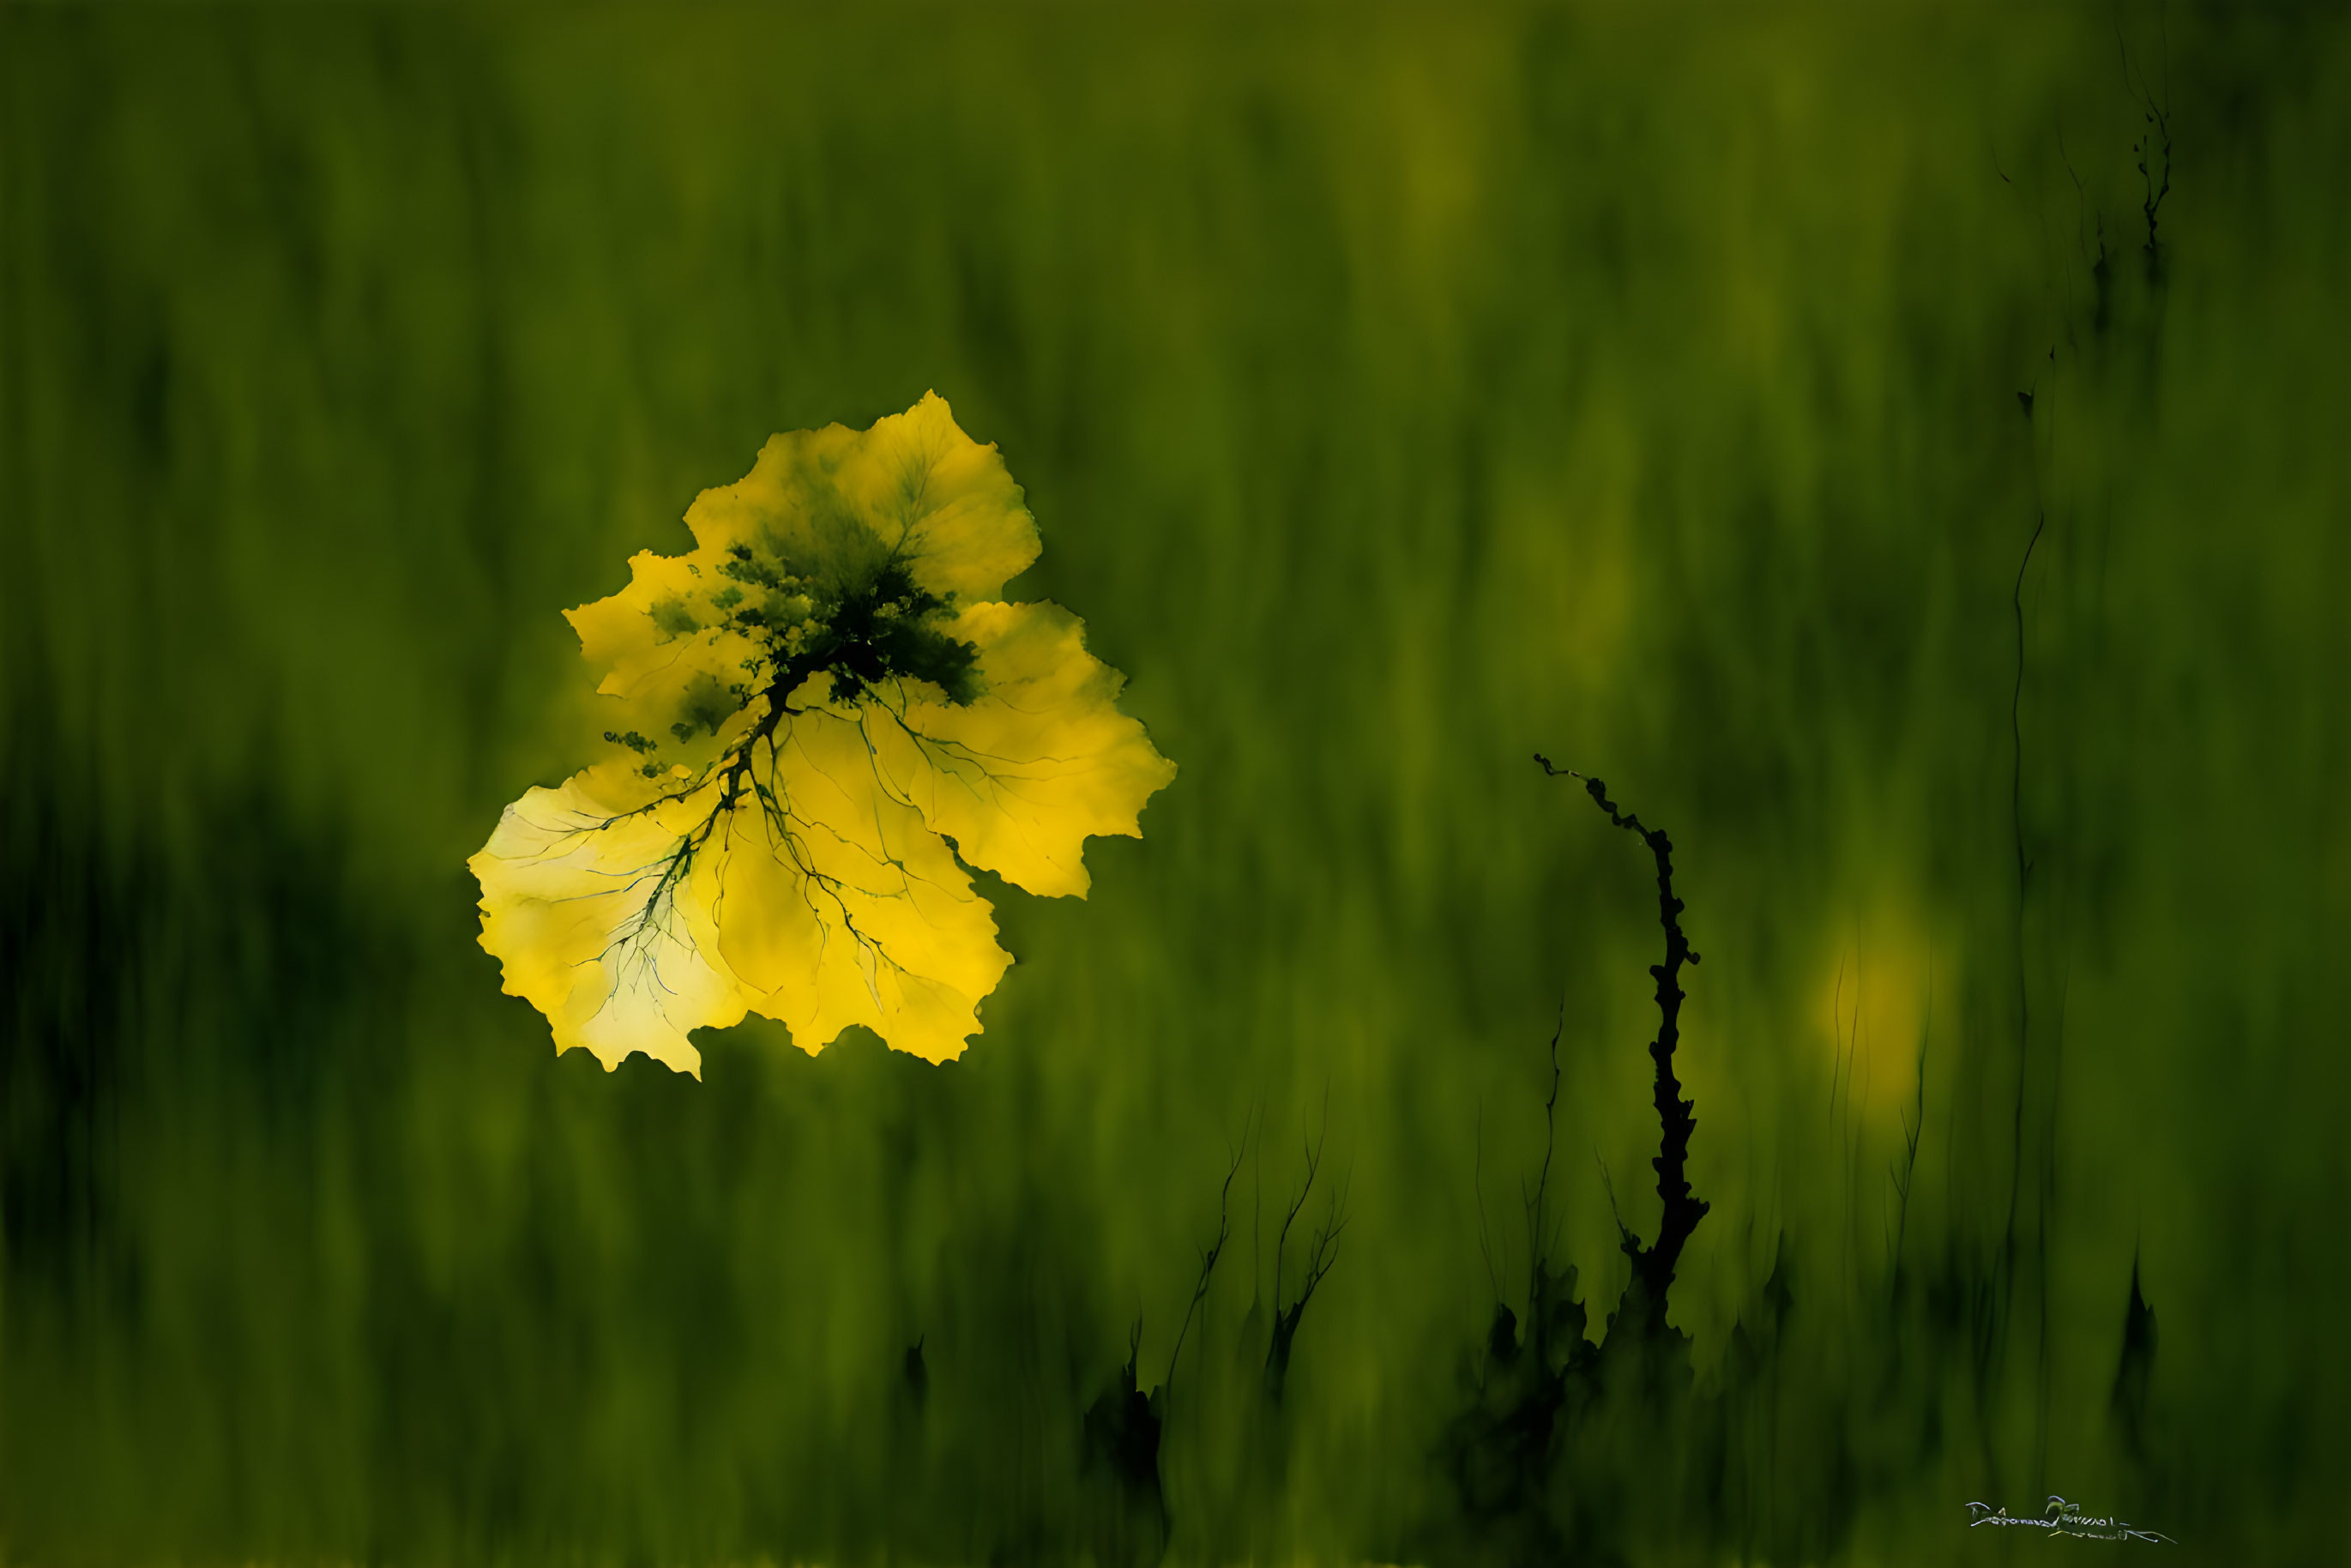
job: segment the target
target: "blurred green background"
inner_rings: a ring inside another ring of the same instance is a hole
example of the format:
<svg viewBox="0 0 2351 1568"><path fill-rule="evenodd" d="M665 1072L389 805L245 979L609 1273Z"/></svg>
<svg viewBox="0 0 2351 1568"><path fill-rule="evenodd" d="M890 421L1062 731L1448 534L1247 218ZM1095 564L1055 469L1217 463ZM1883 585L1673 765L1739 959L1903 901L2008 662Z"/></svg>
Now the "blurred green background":
<svg viewBox="0 0 2351 1568"><path fill-rule="evenodd" d="M1159 1383L1235 1150L1234 1235L1175 1379L1161 1470L1181 1560L1442 1560L1477 1537L1433 1457L1499 1294L1522 1297L1552 1029L1563 1067L1552 1192L1597 1327L1625 1278L1609 1202L1652 1236L1649 978L1659 944L1646 856L1529 754L1593 772L1674 841L1694 945L1682 1052L1702 1222L1672 1296L1704 1391L1782 1285L1775 1373L1672 1517L1622 1538L1629 1560L1948 1563L2139 1550L1966 1528L1970 1500L2035 1514L2052 1491L2169 1533L2183 1563L2319 1562L2347 1525L2343 956L2351 924L2346 423L2351 32L2337 11L1393 9L0 9L0 1029L6 1032L0 1547L11 1563L1057 1561L1102 1550L1079 1421L1128 1353ZM466 860L509 800L590 758L568 607L605 595L775 431L875 420L936 389L1026 487L1046 552L1012 594L1068 603L1180 775L1130 840L1095 842L1089 904L993 890L1014 967L962 1061L935 1070L857 1034L810 1060L770 1026L705 1039L705 1082L566 1056L480 950ZM1323 1116L1350 1225L1304 1322L1279 1414L1256 1387L1278 1228ZM2124 1355L2134 1267L2160 1335Z"/></svg>

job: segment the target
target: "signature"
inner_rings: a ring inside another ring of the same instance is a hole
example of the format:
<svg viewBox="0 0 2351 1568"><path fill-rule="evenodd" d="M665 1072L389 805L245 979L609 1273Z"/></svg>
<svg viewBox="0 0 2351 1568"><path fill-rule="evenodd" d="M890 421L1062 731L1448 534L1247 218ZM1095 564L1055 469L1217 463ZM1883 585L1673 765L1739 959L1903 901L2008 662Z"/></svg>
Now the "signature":
<svg viewBox="0 0 2351 1568"><path fill-rule="evenodd" d="M1985 1525L2026 1527L2091 1539L2122 1540L2130 1539L2172 1542L2172 1538L2154 1531L2136 1527L2116 1516L2086 1514L2077 1503L2052 1494L2043 1516L2012 1516L2006 1511L1976 1500L1966 1505L1970 1511L1970 1528Z"/></svg>

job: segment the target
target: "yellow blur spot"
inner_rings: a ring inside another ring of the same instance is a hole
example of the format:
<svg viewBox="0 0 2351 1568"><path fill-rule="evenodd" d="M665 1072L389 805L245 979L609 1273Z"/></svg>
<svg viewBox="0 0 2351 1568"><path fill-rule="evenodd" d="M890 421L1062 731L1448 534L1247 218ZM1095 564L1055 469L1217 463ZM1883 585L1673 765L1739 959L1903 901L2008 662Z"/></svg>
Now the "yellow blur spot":
<svg viewBox="0 0 2351 1568"><path fill-rule="evenodd" d="M1928 1020L1932 972L1932 949L1918 924L1902 912L1880 908L1850 923L1834 936L1829 958L1819 967L1814 1009L1818 1040L1832 1082L1832 1105L1865 1115L1892 1115L1916 1094L1921 1035Z"/></svg>

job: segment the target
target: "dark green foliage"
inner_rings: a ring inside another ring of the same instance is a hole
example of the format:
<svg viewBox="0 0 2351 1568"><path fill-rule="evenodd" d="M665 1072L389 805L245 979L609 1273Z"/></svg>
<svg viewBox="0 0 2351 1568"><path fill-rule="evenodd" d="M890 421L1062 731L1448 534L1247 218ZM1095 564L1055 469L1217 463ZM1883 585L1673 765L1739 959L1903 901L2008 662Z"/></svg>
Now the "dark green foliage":
<svg viewBox="0 0 2351 1568"><path fill-rule="evenodd" d="M977 649L941 632L935 623L949 608L941 598L915 588L905 567L893 561L879 573L871 586L845 598L827 614L824 629L810 640L801 657L810 667L830 671L834 702L855 702L875 685L893 676L930 682L941 688L955 704L969 703L977 694Z"/></svg>

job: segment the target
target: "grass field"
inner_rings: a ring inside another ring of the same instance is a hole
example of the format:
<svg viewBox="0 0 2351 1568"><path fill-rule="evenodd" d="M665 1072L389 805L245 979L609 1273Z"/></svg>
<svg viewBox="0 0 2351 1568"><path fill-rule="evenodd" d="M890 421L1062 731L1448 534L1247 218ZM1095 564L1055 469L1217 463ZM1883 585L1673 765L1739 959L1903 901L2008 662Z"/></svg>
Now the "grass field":
<svg viewBox="0 0 2351 1568"><path fill-rule="evenodd" d="M1082 1418L1134 1349L1145 1390L1167 1367L1234 1156L1233 1235L1170 1385L1158 1478L1176 1561L1482 1561L1539 1538L1633 1562L1975 1563L2043 1549L1967 1523L1971 1500L2037 1515L2051 1492L2168 1533L2185 1563L2317 1562L2344 1531L2346 1036L2337 967L2351 934L2351 476L2345 465L2351 32L2333 12L1147 8L0 8L0 1019L5 1062L0 1550L11 1563L1056 1561L1155 1552L1138 1499L1086 1465ZM775 431L872 423L935 389L1026 488L1045 552L1013 592L1068 604L1179 774L1131 839L1096 841L1086 903L986 886L1016 962L960 1061L933 1068L855 1034L810 1059L771 1025L705 1036L704 1081L565 1055L480 949L467 860L511 799L590 759L568 608L609 594ZM1681 1053L1700 1223L1671 1294L1697 1383L1666 1415L1606 1408L1562 1443L1515 1524L1467 1501L1438 1455L1479 1375L1497 1296L1523 1308L1552 1030L1562 1070L1547 1202L1596 1338L1627 1277L1615 1222L1655 1235L1651 866L1537 751L1669 830L1693 946ZM1328 1126L1309 1225L1343 1189L1348 1221L1274 1406L1261 1386L1280 1224Z"/></svg>

